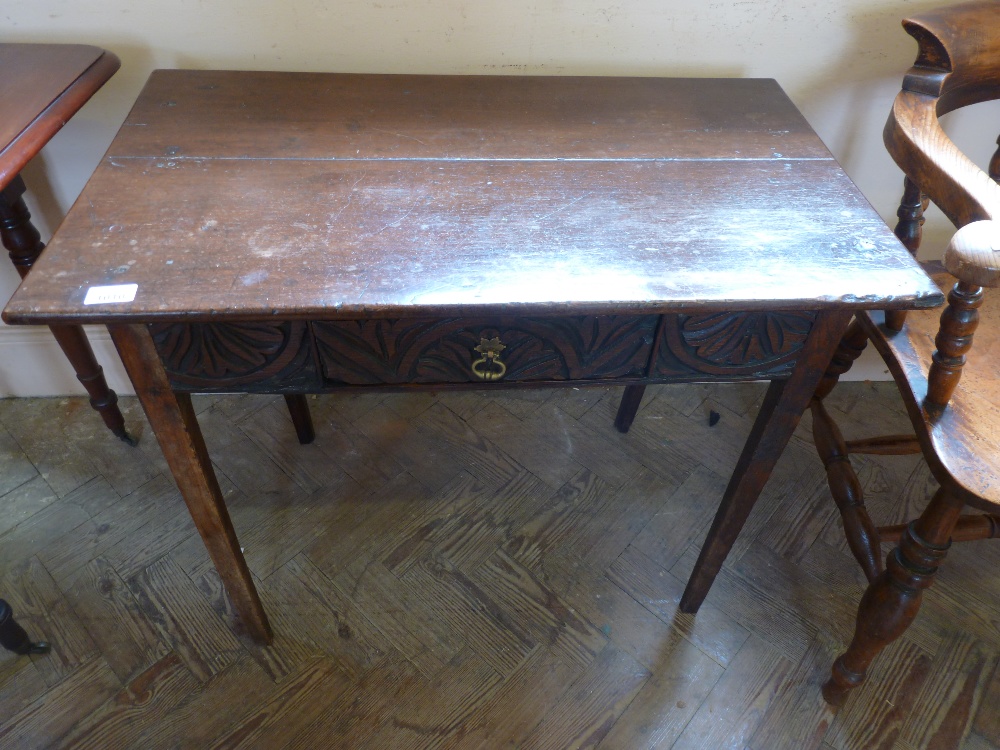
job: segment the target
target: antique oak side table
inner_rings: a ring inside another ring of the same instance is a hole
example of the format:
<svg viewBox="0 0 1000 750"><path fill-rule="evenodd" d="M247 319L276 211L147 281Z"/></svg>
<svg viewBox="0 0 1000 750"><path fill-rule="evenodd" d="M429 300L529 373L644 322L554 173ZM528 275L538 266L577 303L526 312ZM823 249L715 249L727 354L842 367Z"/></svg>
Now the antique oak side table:
<svg viewBox="0 0 1000 750"><path fill-rule="evenodd" d="M3 313L8 323L106 323L206 546L247 629L261 642L270 640L270 629L225 507L190 401L191 391L285 392L302 441L310 437L301 394L357 389L619 384L627 386L616 425L627 430L647 383L769 379L769 388L681 603L685 611L696 611L799 419L853 310L937 306L942 297L880 220L774 81L766 80L458 77L179 71L156 71L56 238Z"/></svg>
<svg viewBox="0 0 1000 750"><path fill-rule="evenodd" d="M60 44L5 44L0 44L0 217L0 238L20 276L26 275L44 248L22 197L26 189L20 171L119 68L119 59L113 54L92 46ZM76 324L52 324L51 331L89 395L91 404L114 434L130 443L114 392L110 390L81 327Z"/></svg>

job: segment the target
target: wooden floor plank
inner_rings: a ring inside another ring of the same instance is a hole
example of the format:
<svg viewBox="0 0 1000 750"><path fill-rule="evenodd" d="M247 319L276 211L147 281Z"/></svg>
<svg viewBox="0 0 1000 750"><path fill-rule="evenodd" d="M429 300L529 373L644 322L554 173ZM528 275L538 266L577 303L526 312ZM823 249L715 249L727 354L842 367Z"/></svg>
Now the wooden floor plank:
<svg viewBox="0 0 1000 750"><path fill-rule="evenodd" d="M610 646L598 656L569 688L560 701L542 720L525 739L521 747L525 750L597 748L649 677L649 672L626 653Z"/></svg>
<svg viewBox="0 0 1000 750"><path fill-rule="evenodd" d="M700 466L678 487L672 492L666 491L667 496L656 515L643 527L631 545L636 550L664 569L670 569L692 543L700 545L716 512L711 502L705 502L705 498L721 497L726 485L726 479Z"/></svg>
<svg viewBox="0 0 1000 750"><path fill-rule="evenodd" d="M19 748L45 748L56 742L79 722L83 721L119 690L121 686L114 673L102 659L98 657L83 664L64 680L16 713L0 717L0 747Z"/></svg>
<svg viewBox="0 0 1000 750"><path fill-rule="evenodd" d="M397 571L403 571L406 565L418 561L422 550L446 558L466 571L474 571L498 548L508 545L525 523L551 500L552 490L534 475L525 471L514 476L510 481L490 490L477 484L475 502L464 505L460 512L452 513L426 535L419 547L399 548L386 560ZM399 553L406 551L406 559L402 559Z"/></svg>
<svg viewBox="0 0 1000 750"><path fill-rule="evenodd" d="M482 566L475 571L474 580L529 631L533 637L573 663L585 668L607 645L607 638L602 631L577 613L537 576L503 551L498 551Z"/></svg>
<svg viewBox="0 0 1000 750"><path fill-rule="evenodd" d="M40 479L39 472L24 453L11 433L4 427L0 426L0 496L4 496L33 479ZM4 532L21 520L8 517L0 521L0 533ZM53 501L56 497L50 488L48 493ZM2 410L0 410L0 419L2 419ZM11 513L15 509L11 504Z"/></svg>
<svg viewBox="0 0 1000 750"><path fill-rule="evenodd" d="M391 652L396 653L395 643L370 621L356 604L342 595L337 586L302 554L291 561L282 569L280 578L273 580L270 585L279 590L290 611L290 615L301 614L293 619L303 636L309 638L327 654L338 659L344 669L360 678L370 667Z"/></svg>
<svg viewBox="0 0 1000 750"><path fill-rule="evenodd" d="M452 446L445 441L427 439L426 433L384 405L378 404L355 422L355 428L370 440L378 452L393 455L398 463L423 486L433 491L442 488L457 474L467 468L451 450Z"/></svg>
<svg viewBox="0 0 1000 750"><path fill-rule="evenodd" d="M481 702L486 701L502 682L502 677L471 650L466 650L453 657L445 669L426 685L411 683L398 694L398 700L386 713L386 721L380 722L380 729L365 745L372 748L389 747L400 750L414 750L447 747L455 734L461 731Z"/></svg>
<svg viewBox="0 0 1000 750"><path fill-rule="evenodd" d="M904 726L900 739L913 747L943 747L958 746L971 728L971 723L1000 654L965 632L946 639L936 653L930 671L914 704L914 709ZM993 710L1000 710L1000 706L994 706Z"/></svg>
<svg viewBox="0 0 1000 750"><path fill-rule="evenodd" d="M748 630L710 602L703 604L697 616L681 613L678 608L684 586L683 582L655 564L641 553L630 546L610 567L608 573L610 580L665 622L674 626L683 635L720 665L726 668L749 636Z"/></svg>
<svg viewBox="0 0 1000 750"><path fill-rule="evenodd" d="M351 601L355 608L401 653L428 679L432 679L443 667L446 661L461 649L461 644L443 623L434 621L429 612L415 599L413 594L379 563L371 563L356 581L343 574L330 582L339 598ZM418 612L422 613L420 617L413 616Z"/></svg>
<svg viewBox="0 0 1000 750"><path fill-rule="evenodd" d="M617 749L648 750L670 748L710 693L724 672L723 668L674 630L657 643L655 658L647 658L646 666L652 670L650 677L599 746L603 750Z"/></svg>
<svg viewBox="0 0 1000 750"><path fill-rule="evenodd" d="M671 750L692 750L696 748L707 750L741 750L747 746L773 702L780 687L791 675L795 666L761 638L750 636L673 745Z"/></svg>
<svg viewBox="0 0 1000 750"><path fill-rule="evenodd" d="M210 746L214 750L236 750L240 748L269 747L279 747L287 737L287 727L311 723L323 710L327 702L334 700L348 687L348 681L333 661L322 659L314 659L304 664L298 672L290 677L264 704L255 708L249 720L242 720Z"/></svg>
<svg viewBox="0 0 1000 750"><path fill-rule="evenodd" d="M30 474L22 478L15 467L12 471L13 476L4 485L9 485L0 498L5 512L0 517L0 537L59 499L30 463L25 462L30 469ZM0 483L4 474L0 473ZM1 473L5 469L0 465ZM0 445L0 451L4 450Z"/></svg>
<svg viewBox="0 0 1000 750"><path fill-rule="evenodd" d="M134 745L145 750L202 750L220 737L225 729L254 714L278 689L253 660L244 655L205 682L198 685L182 702L153 725L146 728Z"/></svg>
<svg viewBox="0 0 1000 750"><path fill-rule="evenodd" d="M572 454L572 446L565 441L553 441L551 433L545 434L538 430L535 421L520 419L494 401L479 410L471 410L465 419L476 432L487 435L518 463L554 489L560 487L585 467Z"/></svg>
<svg viewBox="0 0 1000 750"><path fill-rule="evenodd" d="M137 553L148 563L192 532L193 524L183 521L183 502L172 478L160 475L138 489L129 496L126 502L116 502L94 517L92 522L81 529L73 529L40 553L40 557L55 579L61 582L76 576L79 570L98 557L108 557L110 549L119 548L115 560L129 563L132 574L142 567L131 556ZM156 545L156 553L149 555L139 543L137 537L144 527L148 536L157 541L157 530L164 531L164 543Z"/></svg>
<svg viewBox="0 0 1000 750"><path fill-rule="evenodd" d="M23 521L0 537L0 571L8 570L15 565L21 563L38 554L48 557L60 548L57 542L73 531L86 529L92 522L89 513L82 507L64 498L60 501L49 504Z"/></svg>
<svg viewBox="0 0 1000 750"><path fill-rule="evenodd" d="M752 750L814 750L819 747L828 731L836 712L834 708L826 704L821 695L821 687L829 677L831 664L837 655L838 646L820 634L787 680L783 682L748 745Z"/></svg>
<svg viewBox="0 0 1000 750"><path fill-rule="evenodd" d="M206 681L236 659L242 651L240 643L200 594L192 582L169 557L165 557L128 582L144 615L154 623L160 635L180 657L189 670L201 681Z"/></svg>
<svg viewBox="0 0 1000 750"><path fill-rule="evenodd" d="M313 444L331 461L362 487L371 488L382 486L402 473L404 469L391 452L382 451L347 419L333 409L317 408L316 402L320 400L314 398L309 401L312 410L318 438Z"/></svg>
<svg viewBox="0 0 1000 750"><path fill-rule="evenodd" d="M435 616L447 622L456 632L460 632L467 647L499 674L506 676L519 666L537 644L521 623L495 602L484 589L471 579L460 569L445 558L428 558L420 565L410 568L402 578L402 582L426 598Z"/></svg>
<svg viewBox="0 0 1000 750"><path fill-rule="evenodd" d="M973 726L974 731L993 744L1000 746L1000 663L997 664L984 689L984 693L974 719Z"/></svg>
<svg viewBox="0 0 1000 750"><path fill-rule="evenodd" d="M130 681L121 692L74 726L71 732L60 740L60 745L80 750L101 750L115 746L125 747L133 746L144 731L160 722L167 713L189 695L198 682L175 653L170 653Z"/></svg>
<svg viewBox="0 0 1000 750"><path fill-rule="evenodd" d="M384 659L362 675L340 699L331 704L311 722L304 726L290 727L282 750L314 750L321 747L341 748L377 748L371 741L391 719L394 711L407 691L426 685L427 681L406 661Z"/></svg>
<svg viewBox="0 0 1000 750"><path fill-rule="evenodd" d="M576 667L567 663L543 647L538 647L489 696L484 696L476 711L459 730L448 737L444 745L460 750L469 750L494 747L522 747L526 738L534 728L561 700L578 671Z"/></svg>
<svg viewBox="0 0 1000 750"><path fill-rule="evenodd" d="M140 608L138 603L111 563L102 557L89 562L76 578L70 580L63 590L76 613L86 619L88 632L111 668L123 683L129 682L134 675L167 655L169 650Z"/></svg>
<svg viewBox="0 0 1000 750"><path fill-rule="evenodd" d="M100 653L83 621L78 617L43 565L34 557L9 571L0 581L0 586L17 616L18 622L31 633L32 639L49 642L53 650L43 659L38 659L35 665L47 685L53 686L65 680L84 664L90 662Z"/></svg>
<svg viewBox="0 0 1000 750"><path fill-rule="evenodd" d="M31 658L5 651L0 651L0 705L5 716L11 716L19 712L39 695L47 691L47 686L39 671L35 667Z"/></svg>
<svg viewBox="0 0 1000 750"><path fill-rule="evenodd" d="M870 668L867 682L854 690L848 701L839 711L825 740L837 750L856 750L860 748L875 750L891 750L899 737L904 723L911 712L921 688L930 671L931 657L904 637L896 641L884 650Z"/></svg>

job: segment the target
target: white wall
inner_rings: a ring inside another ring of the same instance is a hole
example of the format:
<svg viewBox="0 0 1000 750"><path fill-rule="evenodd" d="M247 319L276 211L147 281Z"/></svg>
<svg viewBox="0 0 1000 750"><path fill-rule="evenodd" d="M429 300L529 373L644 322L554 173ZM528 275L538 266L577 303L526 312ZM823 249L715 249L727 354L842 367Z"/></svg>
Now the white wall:
<svg viewBox="0 0 1000 750"><path fill-rule="evenodd" d="M944 4L942 0L557 0L33 0L12 2L0 12L3 41L88 43L110 49L122 59L122 69L25 170L31 209L46 237L81 190L150 71L158 67L393 72L776 77L881 215L893 218L902 178L881 146L881 128L904 71L912 61L917 47L898 25L903 16ZM17 330L0 327L0 396L82 392L55 346L39 329ZM1000 109L994 108L985 116L962 116L960 141L982 164L989 158L1000 122ZM116 390L130 392L105 334L98 329L91 338ZM949 235L949 224L938 215L928 220L925 248L940 247ZM18 282L12 268L0 262L0 299L8 298ZM858 372L867 378L882 374L876 364Z"/></svg>

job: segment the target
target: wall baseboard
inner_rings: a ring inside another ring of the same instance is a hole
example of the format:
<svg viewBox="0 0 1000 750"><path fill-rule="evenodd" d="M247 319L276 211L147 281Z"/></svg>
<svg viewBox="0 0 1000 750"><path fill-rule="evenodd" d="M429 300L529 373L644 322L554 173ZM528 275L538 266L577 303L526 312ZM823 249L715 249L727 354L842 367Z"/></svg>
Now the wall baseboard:
<svg viewBox="0 0 1000 750"><path fill-rule="evenodd" d="M17 397L42 397L76 395L85 395L85 391L77 380L67 360L46 328L33 326L0 326L0 398ZM120 395L134 395L134 389L124 370L107 330L98 326L85 328L98 362L103 367L110 387ZM870 346L843 380L847 381L890 380L889 372Z"/></svg>
<svg viewBox="0 0 1000 750"><path fill-rule="evenodd" d="M0 330L0 397L32 397L78 395L86 395L73 370L47 328L35 326L2 326ZM85 330L99 364L103 367L110 387L119 394L133 394L134 390L126 374L106 328L87 326Z"/></svg>

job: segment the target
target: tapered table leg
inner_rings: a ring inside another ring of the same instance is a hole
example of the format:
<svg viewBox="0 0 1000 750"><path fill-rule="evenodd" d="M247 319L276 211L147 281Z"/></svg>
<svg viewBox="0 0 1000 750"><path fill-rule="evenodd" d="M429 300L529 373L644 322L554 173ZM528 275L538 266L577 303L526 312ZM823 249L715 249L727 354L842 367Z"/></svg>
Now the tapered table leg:
<svg viewBox="0 0 1000 750"><path fill-rule="evenodd" d="M680 602L680 610L687 613L697 612L801 417L808 405L850 318L850 313L835 311L818 315L789 380L771 382L756 420L742 452Z"/></svg>
<svg viewBox="0 0 1000 750"><path fill-rule="evenodd" d="M284 398L299 441L303 445L312 443L315 438L315 432L306 396L301 394L285 394Z"/></svg>
<svg viewBox="0 0 1000 750"><path fill-rule="evenodd" d="M238 615L252 637L260 643L271 643L272 632L241 550L220 489L188 394L174 393L148 330L144 325L111 325L109 330L152 428L194 521Z"/></svg>
<svg viewBox="0 0 1000 750"><path fill-rule="evenodd" d="M49 327L57 342L74 369L77 377L89 394L91 406L100 414L107 427L119 438L132 445L137 443L126 430L123 416L117 404L117 395L108 387L102 368L97 362L89 342L80 326L61 325ZM22 197L25 190L23 181L18 175L0 193L0 240L9 253L12 261L20 276L24 278L44 248L39 232L30 221L30 214Z"/></svg>
<svg viewBox="0 0 1000 750"><path fill-rule="evenodd" d="M633 422L636 415L645 391L645 385L633 385L625 387L615 420L615 426L618 431L622 433L627 433Z"/></svg>

